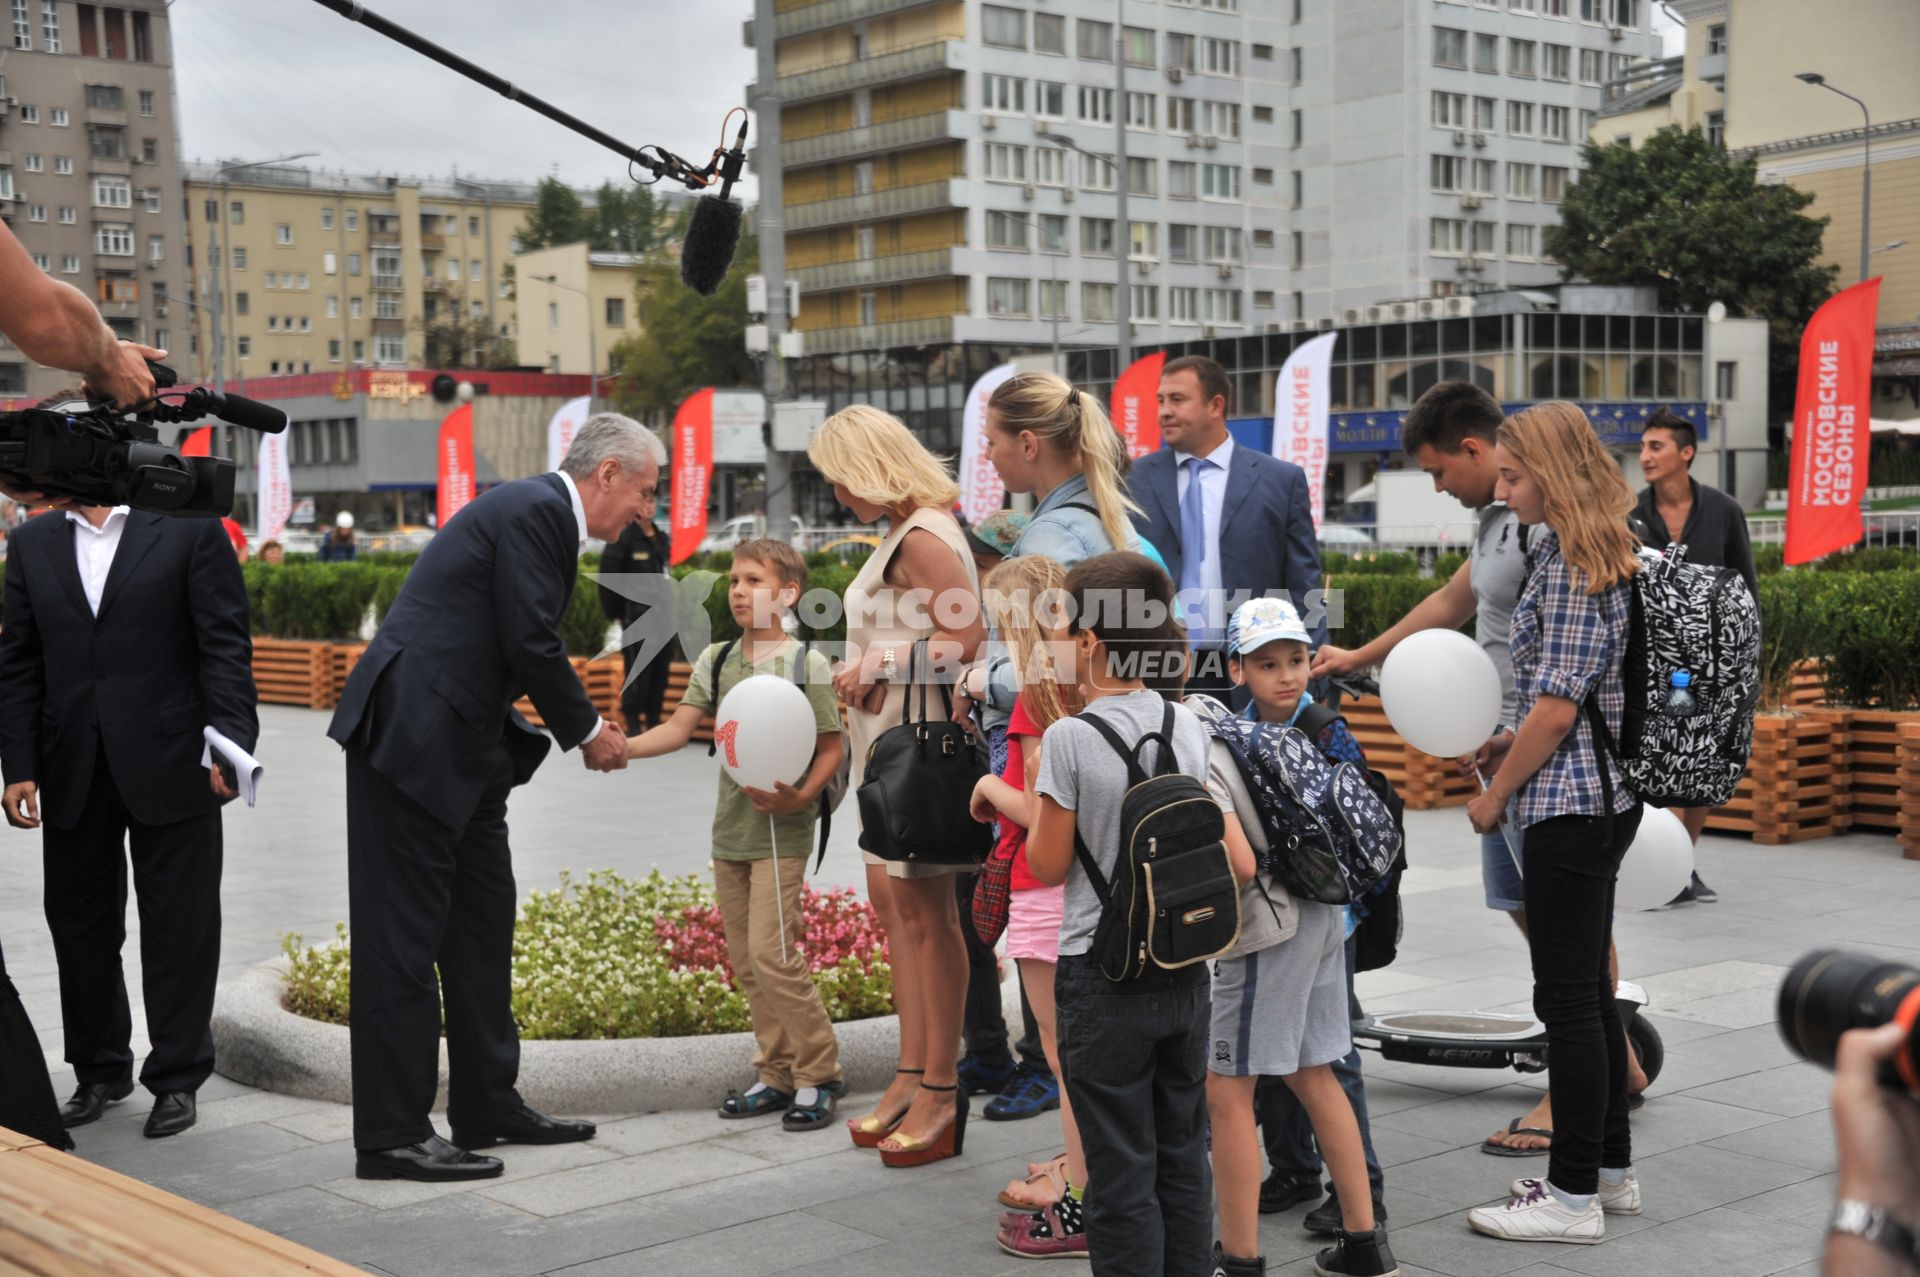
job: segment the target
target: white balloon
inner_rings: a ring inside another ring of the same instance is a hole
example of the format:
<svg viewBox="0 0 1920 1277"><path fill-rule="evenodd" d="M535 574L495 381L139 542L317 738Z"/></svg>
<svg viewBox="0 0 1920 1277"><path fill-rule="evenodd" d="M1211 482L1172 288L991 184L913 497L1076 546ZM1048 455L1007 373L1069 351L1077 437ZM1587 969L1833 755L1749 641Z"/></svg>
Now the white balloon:
<svg viewBox="0 0 1920 1277"><path fill-rule="evenodd" d="M749 676L731 688L716 710L715 742L723 766L741 786L771 791L777 781L798 785L814 756L817 732L814 710L805 693L792 680L770 674Z"/></svg>
<svg viewBox="0 0 1920 1277"><path fill-rule="evenodd" d="M1669 810L1647 806L1635 838L1624 856L1616 878L1615 907L1617 911L1640 911L1658 908L1669 903L1690 881L1695 859L1693 843L1679 817Z"/></svg>
<svg viewBox="0 0 1920 1277"><path fill-rule="evenodd" d="M1499 671L1485 650L1460 631L1435 628L1413 633L1397 644L1384 663L1379 680L1383 710L1397 733L1416 749L1449 759L1476 751L1490 738L1499 720L1503 696Z"/></svg>

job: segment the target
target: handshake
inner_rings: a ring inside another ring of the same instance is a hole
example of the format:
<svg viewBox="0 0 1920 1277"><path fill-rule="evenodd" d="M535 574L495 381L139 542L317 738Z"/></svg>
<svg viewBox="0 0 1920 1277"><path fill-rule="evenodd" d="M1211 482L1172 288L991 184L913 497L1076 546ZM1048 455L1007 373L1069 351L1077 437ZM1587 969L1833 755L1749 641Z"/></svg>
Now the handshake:
<svg viewBox="0 0 1920 1277"><path fill-rule="evenodd" d="M583 761L588 771L611 772L625 769L628 762L628 754L626 736L621 726L611 719L603 719L599 732L581 747Z"/></svg>

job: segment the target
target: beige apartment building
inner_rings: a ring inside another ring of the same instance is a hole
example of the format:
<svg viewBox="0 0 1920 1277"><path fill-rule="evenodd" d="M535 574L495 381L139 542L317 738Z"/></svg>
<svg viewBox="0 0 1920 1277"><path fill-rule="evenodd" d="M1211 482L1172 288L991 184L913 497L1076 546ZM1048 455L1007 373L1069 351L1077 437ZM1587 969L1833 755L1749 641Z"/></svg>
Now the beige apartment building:
<svg viewBox="0 0 1920 1277"><path fill-rule="evenodd" d="M1619 85L1590 132L1595 141L1640 140L1665 125L1698 126L1731 150L1756 157L1761 181L1784 182L1816 197L1806 213L1829 218L1821 261L1838 266L1837 286L1847 287L1861 280L1863 160L1871 147L1871 196L1867 271L1883 279L1879 301L1874 417L1920 417L1920 80L1912 71L1920 56L1920 19L1913 0L1833 0L1813 6L1797 0L1671 0L1667 7L1687 24L1683 54L1644 65ZM1823 77L1828 87L1800 80L1804 73Z"/></svg>
<svg viewBox="0 0 1920 1277"><path fill-rule="evenodd" d="M179 305L186 277L177 203L179 184L171 35L163 0L129 0L103 5L57 0L12 0L0 64L0 215L40 267L94 299L109 325L123 337L171 349L186 341L185 308ZM72 384L72 373L37 367L0 337L0 396L13 401L40 398ZM187 377L187 352L174 349L175 366Z"/></svg>
<svg viewBox="0 0 1920 1277"><path fill-rule="evenodd" d="M515 285L521 308L518 354L519 365L564 374L589 374L604 378L612 373L610 354L618 343L641 332L635 293L635 270L644 259L637 254L591 251L585 242L519 254L515 259Z"/></svg>
<svg viewBox="0 0 1920 1277"><path fill-rule="evenodd" d="M204 381L378 368L424 367L434 362L450 363L447 342L472 342L487 335L510 344L516 331L516 308L507 274L518 230L535 199L533 186L453 177L420 179L333 173L289 165L238 166L223 162L186 165L185 200L193 276L193 375ZM222 351L212 341L212 309L221 303Z"/></svg>

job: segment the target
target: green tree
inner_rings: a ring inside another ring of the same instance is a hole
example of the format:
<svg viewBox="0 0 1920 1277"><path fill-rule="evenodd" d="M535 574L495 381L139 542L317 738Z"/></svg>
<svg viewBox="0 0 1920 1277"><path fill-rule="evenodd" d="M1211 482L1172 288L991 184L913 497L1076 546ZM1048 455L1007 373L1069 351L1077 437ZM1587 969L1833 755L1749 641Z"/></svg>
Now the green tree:
<svg viewBox="0 0 1920 1277"><path fill-rule="evenodd" d="M1820 304L1833 293L1837 267L1816 265L1827 219L1807 217L1801 212L1814 198L1786 185L1760 185L1754 158L1735 158L1696 129L1663 128L1637 148L1626 142L1584 145L1582 175L1567 191L1558 225L1545 228L1545 251L1562 265L1562 278L1611 284L1658 286L1660 308L1698 313L1717 300L1733 313L1770 320L1773 418L1791 404L1800 332Z"/></svg>
<svg viewBox="0 0 1920 1277"><path fill-rule="evenodd" d="M511 367L516 363L516 346L512 339L493 332L484 314L468 317L461 313L462 300L456 299L447 309L430 320L415 322L423 337L425 362L428 367L453 370L468 369L495 369Z"/></svg>
<svg viewBox="0 0 1920 1277"><path fill-rule="evenodd" d="M596 206L591 215L590 245L593 250L642 254L652 252L664 245L672 230L672 216L649 186L604 182L597 193Z"/></svg>
<svg viewBox="0 0 1920 1277"><path fill-rule="evenodd" d="M754 358L745 351L741 333L748 322L744 279L758 268L757 240L746 235L720 288L710 297L701 296L682 284L677 263L657 254L636 270L637 315L643 331L615 346L610 362L621 378L618 402L620 410L638 416L670 412L689 394L703 386L747 386L759 384L760 376Z"/></svg>
<svg viewBox="0 0 1920 1277"><path fill-rule="evenodd" d="M537 189L535 206L519 229L520 252L529 252L590 239L593 229L593 216L585 207L579 194L552 176L542 179Z"/></svg>

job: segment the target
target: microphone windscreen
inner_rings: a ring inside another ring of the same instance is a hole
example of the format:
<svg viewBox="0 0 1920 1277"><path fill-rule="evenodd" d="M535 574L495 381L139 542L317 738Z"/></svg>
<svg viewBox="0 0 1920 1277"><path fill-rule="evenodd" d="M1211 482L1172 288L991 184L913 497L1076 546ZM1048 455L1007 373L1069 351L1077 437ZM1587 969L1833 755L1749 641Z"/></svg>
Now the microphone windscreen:
<svg viewBox="0 0 1920 1277"><path fill-rule="evenodd" d="M227 394L216 414L224 421L261 433L276 434L283 432L287 427L289 419L285 411L275 406L254 401L237 395Z"/></svg>
<svg viewBox="0 0 1920 1277"><path fill-rule="evenodd" d="M731 263L740 236L743 210L739 203L706 195L697 200L686 231L681 253L681 275L686 285L702 295L712 295L721 284Z"/></svg>

